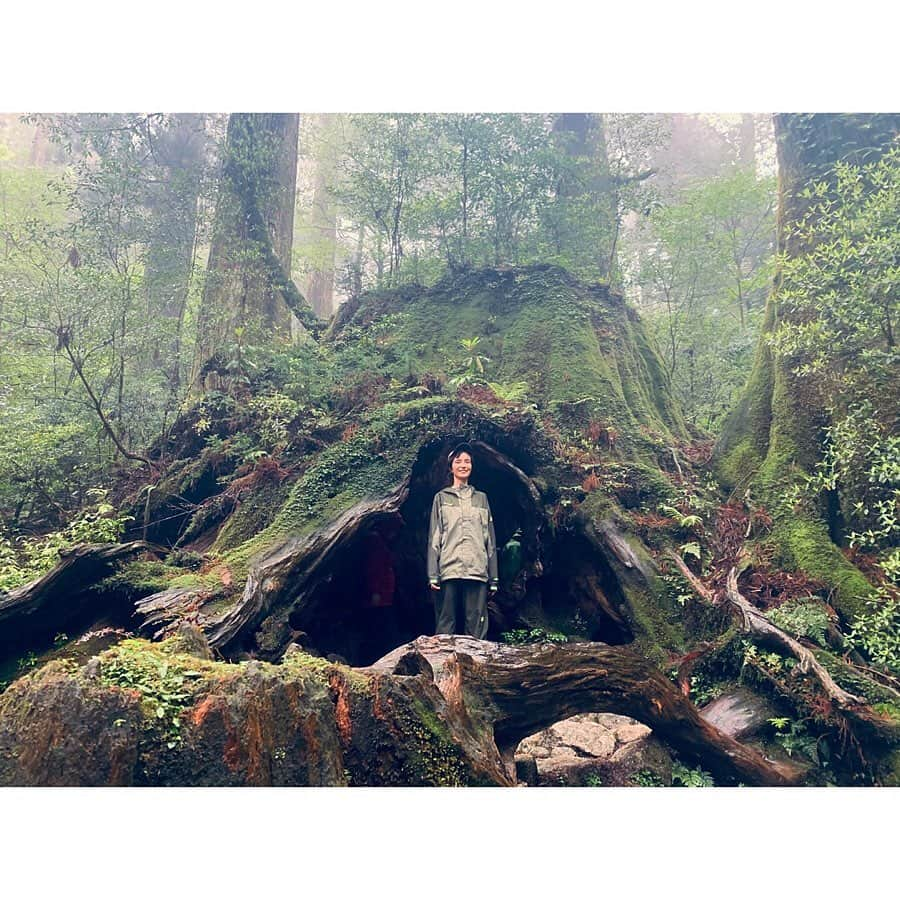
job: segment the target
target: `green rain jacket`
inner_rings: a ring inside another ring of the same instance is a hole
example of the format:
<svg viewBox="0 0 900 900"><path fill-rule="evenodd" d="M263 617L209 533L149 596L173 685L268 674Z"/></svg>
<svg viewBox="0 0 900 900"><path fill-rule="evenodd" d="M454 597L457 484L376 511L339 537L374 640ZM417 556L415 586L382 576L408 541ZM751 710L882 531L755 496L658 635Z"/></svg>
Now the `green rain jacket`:
<svg viewBox="0 0 900 900"><path fill-rule="evenodd" d="M447 487L437 493L433 501L430 522L427 566L429 580L433 583L450 579L468 579L489 582L493 588L498 585L498 571L495 529L487 496L469 485Z"/></svg>

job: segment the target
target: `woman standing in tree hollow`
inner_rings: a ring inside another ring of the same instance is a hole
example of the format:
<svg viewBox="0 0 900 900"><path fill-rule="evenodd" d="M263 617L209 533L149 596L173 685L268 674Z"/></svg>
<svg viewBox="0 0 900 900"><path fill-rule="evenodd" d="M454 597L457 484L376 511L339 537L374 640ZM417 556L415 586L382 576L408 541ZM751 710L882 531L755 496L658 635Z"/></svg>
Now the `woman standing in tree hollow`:
<svg viewBox="0 0 900 900"><path fill-rule="evenodd" d="M469 444L461 443L448 455L452 484L437 493L433 501L430 521L427 568L430 587L435 594L436 634L467 634L482 640L488 631L487 592L495 593L499 586L495 531L489 503L485 494L476 490L468 483L472 470L472 450Z"/></svg>

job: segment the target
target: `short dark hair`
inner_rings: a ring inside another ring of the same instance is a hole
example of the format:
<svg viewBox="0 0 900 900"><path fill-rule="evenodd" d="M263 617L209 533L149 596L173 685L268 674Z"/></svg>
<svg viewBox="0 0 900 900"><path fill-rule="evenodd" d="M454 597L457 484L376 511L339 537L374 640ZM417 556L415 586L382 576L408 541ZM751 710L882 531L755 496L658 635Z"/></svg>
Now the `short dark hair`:
<svg viewBox="0 0 900 900"><path fill-rule="evenodd" d="M462 442L453 448L448 455L447 458L448 465L452 463L455 458L462 453L465 452L472 456L473 452L471 445L466 442Z"/></svg>

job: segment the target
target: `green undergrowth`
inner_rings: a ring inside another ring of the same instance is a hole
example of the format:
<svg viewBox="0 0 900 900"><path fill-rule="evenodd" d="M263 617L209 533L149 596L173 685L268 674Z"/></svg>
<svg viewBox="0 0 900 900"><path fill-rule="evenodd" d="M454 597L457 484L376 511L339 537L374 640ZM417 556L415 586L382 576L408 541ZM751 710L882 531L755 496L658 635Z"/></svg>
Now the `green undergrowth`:
<svg viewBox="0 0 900 900"><path fill-rule="evenodd" d="M897 694L893 691L856 670L832 652L822 649L816 649L815 654L816 658L828 671L834 679L844 690L862 697L871 705L882 704L886 708L892 708L897 709L900 705ZM897 737L900 739L900 730Z"/></svg>
<svg viewBox="0 0 900 900"><path fill-rule="evenodd" d="M100 678L104 684L138 692L141 697L141 709L149 726L161 730L169 750L181 743L181 714L204 688L208 678L222 672L224 664L205 661L193 656L171 652L174 646L165 642L155 644L139 639L127 639L99 656Z"/></svg>

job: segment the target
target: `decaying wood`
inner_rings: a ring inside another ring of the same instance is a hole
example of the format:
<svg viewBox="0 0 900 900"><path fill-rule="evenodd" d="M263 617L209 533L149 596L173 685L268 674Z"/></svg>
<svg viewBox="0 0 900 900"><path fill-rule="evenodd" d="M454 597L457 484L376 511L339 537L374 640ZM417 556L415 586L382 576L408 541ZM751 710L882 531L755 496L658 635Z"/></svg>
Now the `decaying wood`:
<svg viewBox="0 0 900 900"><path fill-rule="evenodd" d="M87 597L85 591L110 574L119 563L145 551L160 549L141 541L121 544L81 544L61 553L60 562L49 572L39 578L8 593L0 592L0 647L19 645L32 635L57 633L65 630L68 624L84 613L89 605L99 612L105 597L97 591Z"/></svg>
<svg viewBox="0 0 900 900"><path fill-rule="evenodd" d="M201 626L206 622L198 608L210 597L212 592L185 587L174 588L151 595L135 603L135 612L143 618L142 631L149 632L151 636L158 639L168 633L176 620L180 622L188 621Z"/></svg>
<svg viewBox="0 0 900 900"><path fill-rule="evenodd" d="M356 534L372 517L397 512L408 495L409 483L407 479L391 493L376 500L360 502L346 511L328 526L303 538L289 538L251 566L241 600L204 628L211 645L216 648L225 647L240 635L253 630L276 605L287 613L305 606L310 600L323 572L341 545Z"/></svg>
<svg viewBox="0 0 900 900"><path fill-rule="evenodd" d="M765 615L750 604L738 591L736 569L732 567L727 577L726 590L726 599L731 609L740 616L743 630L760 638L776 644L786 650L799 661L799 671L813 675L818 680L826 694L841 708L865 703L863 699L845 691L836 684L830 674L815 658L812 652L770 621ZM670 551L669 555L697 594L707 602L716 604L715 595L688 568L676 551Z"/></svg>
<svg viewBox="0 0 900 900"><path fill-rule="evenodd" d="M767 760L754 750L738 743L708 723L655 666L629 648L593 643L560 645L546 644L514 647L458 636L422 637L390 653L368 669L400 675L433 672L435 683L458 719L471 722L473 734L492 734L501 755L509 764L520 740L572 715L588 712L611 712L640 720L685 758L698 761L721 782L760 785L788 785L799 781L799 770Z"/></svg>
<svg viewBox="0 0 900 900"><path fill-rule="evenodd" d="M606 548L622 565L629 569L636 569L644 571L644 567L632 548L628 543L623 533L618 530L610 520L604 520L597 526L597 530Z"/></svg>

